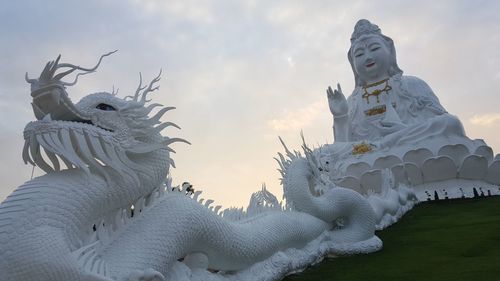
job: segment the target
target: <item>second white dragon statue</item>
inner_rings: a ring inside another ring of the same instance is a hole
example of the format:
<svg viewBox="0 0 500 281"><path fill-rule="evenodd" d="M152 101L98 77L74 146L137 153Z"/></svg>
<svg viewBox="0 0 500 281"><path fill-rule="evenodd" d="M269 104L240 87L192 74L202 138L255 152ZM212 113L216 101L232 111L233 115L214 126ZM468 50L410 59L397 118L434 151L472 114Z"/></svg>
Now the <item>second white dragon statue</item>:
<svg viewBox="0 0 500 281"><path fill-rule="evenodd" d="M47 173L29 181L19 187L0 204L0 281L48 281L203 280L278 280L319 261L327 254L339 255L369 253L381 249L382 241L373 233L395 222L416 203L430 183L448 188L453 183L465 185L479 182L496 192L500 183L498 176L499 160L492 157L484 143L470 140L460 133L460 122L445 113L434 99L417 99L417 105L412 105L411 90L426 90L417 79L403 77L395 62L387 78L375 86L380 88L365 95L368 81L363 81L362 63L356 64L361 56L373 51L373 40L390 55L392 39L387 46L377 26L360 20L353 35L353 47L349 54L359 86L346 105L340 90L329 92L330 106L336 122L336 143L312 150L303 143L303 153L291 151L283 144L286 152L278 157L286 202L286 207L264 188L253 195L247 210L213 208L211 200L198 199L201 193L173 187L168 174L173 162L170 156L172 143L187 141L160 135L164 128L177 125L159 120L172 108L149 102L148 95L158 89L159 75L145 86L140 83L134 95L119 99L115 93L102 92L91 94L73 104L65 89L76 83L78 76L95 71L103 58L112 53L104 54L94 68L85 68L61 62L59 57L45 66L38 79L25 78L31 85L33 111L37 120L30 123L25 127L23 160L42 169ZM411 133L415 136L425 135L433 128L443 128L442 132L458 130L458 134L443 136L447 140L458 140L458 143L446 144L436 135L437 144L423 141L420 148L404 138ZM384 113L390 132L382 135L378 131L364 128L371 125L363 121L353 122L360 111L373 116ZM360 91L360 101L382 94L393 94L396 98L400 89L406 91L401 98L385 103L383 112L378 108L363 108L363 103L356 100L356 91ZM427 110L428 126L414 126L409 116L396 121L397 111L389 112L389 105L398 109ZM63 82L63 78L76 71L80 71L73 83ZM433 173L434 167L442 169L447 175ZM377 60L365 67L379 67ZM458 159L461 165L447 165Z"/></svg>

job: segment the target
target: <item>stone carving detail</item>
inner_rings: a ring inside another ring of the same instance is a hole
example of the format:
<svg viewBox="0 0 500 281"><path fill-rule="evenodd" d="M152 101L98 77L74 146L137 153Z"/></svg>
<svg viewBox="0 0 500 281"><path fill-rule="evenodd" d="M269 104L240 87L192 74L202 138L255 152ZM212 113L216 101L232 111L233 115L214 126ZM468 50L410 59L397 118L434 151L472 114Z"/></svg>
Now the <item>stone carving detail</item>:
<svg viewBox="0 0 500 281"><path fill-rule="evenodd" d="M444 155L449 157L453 159L454 162L458 169L458 166L463 160L466 156L470 154L469 151L465 145L461 144L457 144L455 145L446 145L439 149L438 155Z"/></svg>
<svg viewBox="0 0 500 281"><path fill-rule="evenodd" d="M434 182L439 181L456 178L457 174L457 169L453 160L453 159L447 156L439 156L437 157L430 158L425 161L422 166L422 170L423 178L424 182Z"/></svg>
<svg viewBox="0 0 500 281"><path fill-rule="evenodd" d="M491 148L488 146L484 145L479 147L474 151L474 152L475 155L479 155L484 157L487 161L489 163L491 163L493 159L493 152Z"/></svg>
<svg viewBox="0 0 500 281"><path fill-rule="evenodd" d="M346 170L346 175L353 176L357 177L358 178L367 171L371 169L370 165L364 162L357 162L359 163L355 163L348 166Z"/></svg>
<svg viewBox="0 0 500 281"><path fill-rule="evenodd" d="M404 164L400 164L393 166L391 169L391 173L393 174L395 181L396 184L405 184L405 185L409 184L408 179L407 173L406 173Z"/></svg>
<svg viewBox="0 0 500 281"><path fill-rule="evenodd" d="M345 177L338 183L339 186L351 189L356 191L360 193L364 193L364 191L361 187L359 180L355 177L349 176Z"/></svg>
<svg viewBox="0 0 500 281"><path fill-rule="evenodd" d="M500 171L500 160L494 160L489 167L486 174L485 179L488 182L496 185L500 185L500 173L497 171Z"/></svg>
<svg viewBox="0 0 500 281"><path fill-rule="evenodd" d="M464 160L462 164L459 169L459 174L457 175L461 178L468 179L480 180L485 178L487 172L488 166L488 161L485 157L477 155L468 155Z"/></svg>
<svg viewBox="0 0 500 281"><path fill-rule="evenodd" d="M389 169L396 165L401 163L402 162L400 158L399 160L399 157L393 155L389 155L387 156L381 157L375 160L373 167L375 169L384 169L388 168Z"/></svg>
<svg viewBox="0 0 500 281"><path fill-rule="evenodd" d="M379 193L380 194L382 190L382 174L381 170L377 169L373 170L368 171L361 176L361 185L364 191L371 191L375 193Z"/></svg>
<svg viewBox="0 0 500 281"><path fill-rule="evenodd" d="M404 162L409 162L421 167L425 160L430 158L434 156L432 152L428 149L424 148L418 148L420 149L411 150L405 153L403 157Z"/></svg>

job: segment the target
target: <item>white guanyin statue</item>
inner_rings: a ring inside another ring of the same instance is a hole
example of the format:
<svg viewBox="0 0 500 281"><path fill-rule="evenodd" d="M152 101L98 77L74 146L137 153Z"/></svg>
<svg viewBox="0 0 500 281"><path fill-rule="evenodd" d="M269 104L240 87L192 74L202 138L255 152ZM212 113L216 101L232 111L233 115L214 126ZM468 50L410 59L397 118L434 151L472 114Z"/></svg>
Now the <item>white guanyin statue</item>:
<svg viewBox="0 0 500 281"><path fill-rule="evenodd" d="M366 141L380 148L384 148L406 143L417 143L430 137L443 135L465 137L463 127L457 118L447 113L429 86L423 81L416 77L403 75L403 71L397 66L395 46L392 39L382 34L378 26L371 23L367 20L359 20L355 27L351 39L351 46L347 54L355 77L355 88L351 96L346 101L339 84L336 90L328 88L327 93L330 109L334 117L334 132L335 142L355 142Z"/></svg>
<svg viewBox="0 0 500 281"><path fill-rule="evenodd" d="M365 195L376 194L383 194L401 185L411 188L420 200L430 199L428 194L435 192L443 198L471 197L477 193L477 188L487 189L490 195L500 193L500 155L494 156L491 148L481 139L472 140L467 137L459 119L447 112L429 86L419 78L404 75L397 63L394 43L392 39L382 34L380 28L363 18L357 22L350 40L351 45L347 55L355 77L355 88L350 96L346 99L339 84L335 90L328 86L327 93L330 110L334 118L334 143L325 145L314 151L321 160L321 175L338 186L354 189ZM389 221L380 224L385 226ZM466 190L466 195L460 190Z"/></svg>

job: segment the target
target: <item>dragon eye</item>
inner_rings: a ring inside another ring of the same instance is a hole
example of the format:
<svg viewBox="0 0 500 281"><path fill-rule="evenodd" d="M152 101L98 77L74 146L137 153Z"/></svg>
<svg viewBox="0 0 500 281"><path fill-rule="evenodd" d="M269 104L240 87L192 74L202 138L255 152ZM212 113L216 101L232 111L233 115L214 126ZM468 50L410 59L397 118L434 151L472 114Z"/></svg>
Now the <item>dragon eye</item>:
<svg viewBox="0 0 500 281"><path fill-rule="evenodd" d="M107 104L101 103L97 105L96 108L100 110L107 111L116 111L116 109L112 106Z"/></svg>

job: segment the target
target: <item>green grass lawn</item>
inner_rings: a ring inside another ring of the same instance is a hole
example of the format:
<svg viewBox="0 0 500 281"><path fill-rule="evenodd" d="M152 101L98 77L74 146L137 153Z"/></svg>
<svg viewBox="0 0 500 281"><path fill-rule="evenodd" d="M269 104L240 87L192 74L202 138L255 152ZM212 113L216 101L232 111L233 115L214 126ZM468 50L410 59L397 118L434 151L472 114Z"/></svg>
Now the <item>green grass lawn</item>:
<svg viewBox="0 0 500 281"><path fill-rule="evenodd" d="M377 233L384 243L383 249L378 252L367 255L326 259L321 263L310 268L299 274L289 276L283 280L290 281L309 280L307 281L322 280L355 281L364 280L389 281L394 280L409 281L413 280L494 281L500 281L500 196L473 200L458 200L436 203L423 203L418 205L393 226Z"/></svg>

